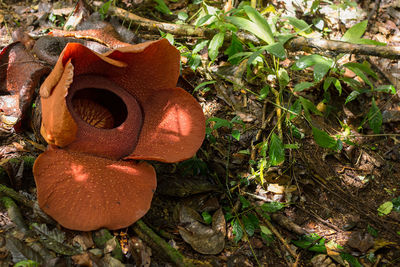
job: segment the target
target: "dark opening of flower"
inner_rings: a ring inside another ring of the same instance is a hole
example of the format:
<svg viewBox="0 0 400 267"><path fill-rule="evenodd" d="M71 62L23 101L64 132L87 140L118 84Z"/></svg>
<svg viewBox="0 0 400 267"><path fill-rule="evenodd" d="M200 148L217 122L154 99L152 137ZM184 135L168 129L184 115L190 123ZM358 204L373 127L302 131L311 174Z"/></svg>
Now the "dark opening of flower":
<svg viewBox="0 0 400 267"><path fill-rule="evenodd" d="M86 121L89 124L97 128L105 129L109 129L117 127L125 121L127 116L127 109L125 104L120 97L109 91L95 88L86 88L76 92L72 98L72 103L74 112L78 113L82 120Z"/></svg>

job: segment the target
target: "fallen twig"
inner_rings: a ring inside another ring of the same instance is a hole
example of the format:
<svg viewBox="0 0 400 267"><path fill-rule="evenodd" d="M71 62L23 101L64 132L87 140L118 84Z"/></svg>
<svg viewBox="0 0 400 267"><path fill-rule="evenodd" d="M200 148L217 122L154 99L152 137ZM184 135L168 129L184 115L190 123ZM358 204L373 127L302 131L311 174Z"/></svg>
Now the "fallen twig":
<svg viewBox="0 0 400 267"><path fill-rule="evenodd" d="M4 196L0 198L0 200L3 204L6 209L7 209L8 215L12 222L14 222L18 229L19 230L23 233L25 233L29 230L28 229L17 206L13 200L9 197Z"/></svg>
<svg viewBox="0 0 400 267"><path fill-rule="evenodd" d="M154 247L170 260L175 266L183 267L194 266L189 259L185 258L181 253L169 245L165 240L160 237L150 228L141 220L139 220L134 224L133 229L138 236L140 238L149 244L154 250Z"/></svg>
<svg viewBox="0 0 400 267"><path fill-rule="evenodd" d="M35 214L42 219L47 223L54 223L54 221L41 210L38 205L37 202L30 200L24 196L23 196L17 192L12 189L7 187L7 186L0 184L0 193L2 193L29 208L33 210Z"/></svg>
<svg viewBox="0 0 400 267"><path fill-rule="evenodd" d="M338 53L350 53L354 54L375 56L394 59L400 59L400 47L353 44L345 42L321 39L316 39L299 37L289 40L286 46L287 49L293 51L312 49L327 51L326 50ZM159 30L175 35L180 36L203 38L211 38L218 32L212 29L201 27L197 27L187 24L181 24L165 23L144 18L136 15L121 8L113 6L108 11L114 16L116 16L123 20L129 20L132 24L151 32L155 32L159 33ZM237 35L242 41L251 42L258 45L260 41L252 35L242 32L238 32ZM92 5L99 7L104 3L99 1L94 1ZM229 41L231 36L227 33L225 41Z"/></svg>
<svg viewBox="0 0 400 267"><path fill-rule="evenodd" d="M265 219L260 209L258 207L256 210L257 214L261 217L263 221L272 232L282 243L288 252L292 255L294 259L297 259L298 255L294 252L286 241L278 231L269 220Z"/></svg>
<svg viewBox="0 0 400 267"><path fill-rule="evenodd" d="M353 44L345 42L321 39L315 39L309 38L299 37L291 39L286 45L286 48L293 51L304 50L304 48L311 48L323 51L326 50L332 51L338 53L348 53L362 55L367 55L393 59L400 59L400 47L386 46L367 45L361 44Z"/></svg>

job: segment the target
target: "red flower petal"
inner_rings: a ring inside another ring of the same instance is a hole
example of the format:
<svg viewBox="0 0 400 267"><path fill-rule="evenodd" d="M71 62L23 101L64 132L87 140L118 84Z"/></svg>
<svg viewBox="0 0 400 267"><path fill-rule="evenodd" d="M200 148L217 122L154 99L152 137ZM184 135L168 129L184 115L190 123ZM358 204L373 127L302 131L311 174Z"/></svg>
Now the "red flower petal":
<svg viewBox="0 0 400 267"><path fill-rule="evenodd" d="M69 61L63 70L52 93L49 97L41 97L42 115L41 136L50 144L54 144L58 146L65 146L72 142L76 138L77 126L68 110L65 97L68 93L68 89L73 79L73 67L70 61Z"/></svg>
<svg viewBox="0 0 400 267"><path fill-rule="evenodd" d="M156 94L150 96L141 104L145 114L143 126L138 143L134 151L127 159L138 159L155 160L165 162L178 162L192 157L200 147L203 141L205 134L205 118L200 105L189 93L180 88L171 89L160 91Z"/></svg>
<svg viewBox="0 0 400 267"><path fill-rule="evenodd" d="M69 43L65 48L49 78L44 82L41 88L41 96L48 96L51 92L60 76L64 65L71 59L74 68L74 78L80 75L93 74L106 77L111 80L134 95L140 102L145 99L148 95L153 94L159 90L175 87L179 76L179 51L174 47L165 39L158 40L160 41L148 42L119 48L108 53L101 55L78 43Z"/></svg>
<svg viewBox="0 0 400 267"><path fill-rule="evenodd" d="M156 176L153 167L146 163L137 163L110 160L60 149L45 151L36 160L33 170L36 183L39 205L44 211L65 227L74 230L89 231L101 228L116 229L127 227L139 219L149 210L153 193L156 188Z"/></svg>

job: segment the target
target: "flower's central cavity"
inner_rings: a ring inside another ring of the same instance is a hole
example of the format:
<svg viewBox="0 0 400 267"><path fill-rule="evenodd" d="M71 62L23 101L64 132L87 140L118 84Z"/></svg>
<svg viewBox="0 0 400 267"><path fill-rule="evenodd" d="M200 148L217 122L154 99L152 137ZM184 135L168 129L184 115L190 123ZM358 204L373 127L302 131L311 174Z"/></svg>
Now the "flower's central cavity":
<svg viewBox="0 0 400 267"><path fill-rule="evenodd" d="M76 92L73 97L72 100L73 109L79 116L82 120L94 127L102 129L111 129L119 126L127 119L127 107L121 98L112 92L103 89L91 88L85 88Z"/></svg>

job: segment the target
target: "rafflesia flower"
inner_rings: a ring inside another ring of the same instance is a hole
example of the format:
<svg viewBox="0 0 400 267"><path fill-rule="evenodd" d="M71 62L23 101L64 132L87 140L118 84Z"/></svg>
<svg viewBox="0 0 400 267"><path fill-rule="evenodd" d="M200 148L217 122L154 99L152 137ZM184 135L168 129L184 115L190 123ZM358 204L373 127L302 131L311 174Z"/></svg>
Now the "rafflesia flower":
<svg viewBox="0 0 400 267"><path fill-rule="evenodd" d="M86 47L76 43L69 43L62 52L53 70L41 86L40 91L42 110L42 120L41 133L49 144L49 149L38 157L34 166L34 175L37 186L38 201L41 208L63 226L70 229L86 231L101 228L116 229L129 226L143 216L150 207L152 197L156 187L156 172L149 163L140 160L154 160L164 162L178 162L192 157L200 147L205 135L205 120L201 107L191 95L182 89L176 87L179 74L179 52L166 39L121 47L104 54L97 54Z"/></svg>

